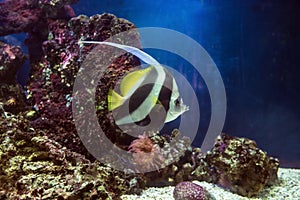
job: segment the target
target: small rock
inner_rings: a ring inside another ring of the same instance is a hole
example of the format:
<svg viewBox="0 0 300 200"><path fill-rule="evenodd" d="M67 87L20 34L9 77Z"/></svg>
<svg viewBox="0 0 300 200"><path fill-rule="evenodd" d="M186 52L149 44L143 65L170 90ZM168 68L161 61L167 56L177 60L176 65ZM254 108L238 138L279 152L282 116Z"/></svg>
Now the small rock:
<svg viewBox="0 0 300 200"><path fill-rule="evenodd" d="M174 188L173 196L175 200L207 200L208 198L206 194L205 189L201 186L194 183L188 181L184 181L176 185L175 190Z"/></svg>

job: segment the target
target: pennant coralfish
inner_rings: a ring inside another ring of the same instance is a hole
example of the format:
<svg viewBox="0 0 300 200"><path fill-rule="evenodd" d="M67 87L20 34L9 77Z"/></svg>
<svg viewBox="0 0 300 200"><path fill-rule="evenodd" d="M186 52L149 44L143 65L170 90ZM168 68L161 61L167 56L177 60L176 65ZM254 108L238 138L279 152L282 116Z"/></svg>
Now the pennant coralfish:
<svg viewBox="0 0 300 200"><path fill-rule="evenodd" d="M144 62L149 65L149 67L131 72L122 78L120 85L120 94L110 88L108 98L108 107L109 111L120 110L124 109L129 111L124 113L119 114L115 120L117 125L122 125L131 123L135 123L141 125L147 125L151 120L148 116L156 104L162 105L166 112L165 123L169 122L174 120L189 109L188 106L184 105L179 93L177 84L173 76L151 56L137 48L130 46L109 42L87 41L79 41L82 43L107 45L119 48L128 52L136 56ZM121 108L125 106L127 108Z"/></svg>

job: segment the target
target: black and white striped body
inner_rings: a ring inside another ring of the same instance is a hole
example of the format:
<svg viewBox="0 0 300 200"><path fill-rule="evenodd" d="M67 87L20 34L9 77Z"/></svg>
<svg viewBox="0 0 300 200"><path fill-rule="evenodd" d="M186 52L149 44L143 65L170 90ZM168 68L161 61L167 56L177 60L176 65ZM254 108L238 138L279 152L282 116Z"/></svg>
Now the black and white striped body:
<svg viewBox="0 0 300 200"><path fill-rule="evenodd" d="M188 110L188 106L184 105L182 100L179 95L178 87L174 78L171 74L152 57L139 49L130 46L109 42L87 41L80 41L80 43L95 44L107 45L122 49L136 56L150 66L142 71L138 75L138 80L131 76L129 76L133 79L133 83L127 80L123 82L123 86L130 82L130 89L127 88L122 97L114 92L116 99L121 100L117 106L115 106L111 109L114 113L114 117L117 125L135 123L143 125L147 125L151 120L149 116L156 104L162 106L165 112L164 122L169 122L175 119ZM117 102L111 98L108 103Z"/></svg>
<svg viewBox="0 0 300 200"><path fill-rule="evenodd" d="M177 86L175 81L171 74L165 69L161 68L163 70L164 80L159 81L163 84L158 84L157 78L159 78L157 70L153 66L151 71L144 76L139 85L137 85L136 89L130 93L128 97L121 106L115 112L119 114L115 116L116 124L119 125L126 124L132 122L132 121L140 125L147 125L150 121L149 114L152 110L157 103L162 106L166 114L168 113L171 105L170 104L172 99L178 99L179 97ZM127 110L130 112L122 112L122 110ZM168 115L167 114L164 118L166 119Z"/></svg>

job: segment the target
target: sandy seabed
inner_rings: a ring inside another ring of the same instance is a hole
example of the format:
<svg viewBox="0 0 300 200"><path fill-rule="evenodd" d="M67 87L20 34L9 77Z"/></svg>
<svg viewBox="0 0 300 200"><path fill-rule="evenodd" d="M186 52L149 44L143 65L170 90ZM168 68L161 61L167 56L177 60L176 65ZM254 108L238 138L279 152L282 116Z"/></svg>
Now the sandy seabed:
<svg viewBox="0 0 300 200"><path fill-rule="evenodd" d="M261 191L261 192L258 196L250 198L241 196L233 193L220 187L214 184L203 182L193 181L196 183L204 187L214 196L216 200L277 200L300 200L300 169L279 168L278 173L279 183L270 187L267 187ZM121 200L174 200L173 193L174 187L164 187L162 188L149 188L143 191L141 195L123 195Z"/></svg>

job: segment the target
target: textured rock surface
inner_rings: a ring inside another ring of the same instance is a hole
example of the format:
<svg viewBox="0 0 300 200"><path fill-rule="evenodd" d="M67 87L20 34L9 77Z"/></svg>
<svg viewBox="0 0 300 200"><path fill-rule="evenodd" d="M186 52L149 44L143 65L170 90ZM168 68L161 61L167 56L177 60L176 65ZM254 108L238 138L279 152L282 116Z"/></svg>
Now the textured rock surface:
<svg viewBox="0 0 300 200"><path fill-rule="evenodd" d="M13 116L15 115L6 118L0 117L0 139L1 143L0 152L0 191L2 199L97 199L116 199L119 195L130 192L134 188L138 188L138 184L142 181L135 177L131 177L104 166L97 162L92 163L83 156L73 152L47 137L43 131L37 130L30 126L28 121L21 116Z"/></svg>
<svg viewBox="0 0 300 200"><path fill-rule="evenodd" d="M279 199L290 200L294 200L299 199L300 195L299 185L298 184L300 177L300 169L295 169L279 168L278 173L279 183L274 185L270 187L265 187L257 196L251 197L244 197L235 193L230 192L230 191L211 183L194 181L192 182L203 186L211 195L214 200L275 200ZM150 200L157 199L170 200L174 200L173 193L174 187L170 186L166 187L159 188L155 187L152 187L142 191L140 195L131 194L133 195L122 195L121 198L123 200Z"/></svg>
<svg viewBox="0 0 300 200"><path fill-rule="evenodd" d="M21 111L25 111L25 96L21 87L16 80L16 76L17 72L22 65L25 61L26 57L23 53L20 47L11 46L0 41L0 114L7 115L7 111L8 112L16 114Z"/></svg>
<svg viewBox="0 0 300 200"><path fill-rule="evenodd" d="M27 36L25 40L25 44L28 49L31 63L37 62L42 56L42 50L41 46L43 42L47 39L48 33L48 24L58 19L68 21L70 18L76 16L73 10L69 4L78 2L75 0L6 0L0 3L0 36L8 35L9 34L25 32Z"/></svg>
<svg viewBox="0 0 300 200"><path fill-rule="evenodd" d="M183 181L199 180L216 183L218 179L219 175L215 169L214 166L205 161L205 156L199 148L192 148L190 139L186 137L182 137L179 131L175 128L171 136L161 136L157 135L151 138L154 142L160 146L165 148L165 152L162 154L165 159L165 163L169 164L169 165L157 171L152 172L145 175L145 179L148 186L164 186L175 185ZM177 159L173 160L175 156Z"/></svg>
<svg viewBox="0 0 300 200"><path fill-rule="evenodd" d="M0 36L8 35L8 34L24 32L29 32L33 31L33 29L38 27L44 23L44 27L47 26L47 20L50 18L69 18L74 14L68 4L78 2L75 0L15 0L6 0L0 3Z"/></svg>
<svg viewBox="0 0 300 200"><path fill-rule="evenodd" d="M0 41L0 83L8 83L8 84L12 83L16 83L16 76L17 72L24 63L26 59L26 57L23 53L20 47L15 46L11 46Z"/></svg>
<svg viewBox="0 0 300 200"><path fill-rule="evenodd" d="M6 99L2 99L0 104L1 118L0 122L1 144L0 152L1 160L1 179L0 183L1 197L11 199L32 199L36 198L55 199L115 199L123 193L136 192L143 187L143 180L135 176L126 175L104 166L97 162L90 156L81 142L76 132L72 118L71 106L72 98L72 86L81 63L80 61L95 47L91 45L79 48L78 39L85 39L104 40L118 33L135 27L132 23L109 14L104 14L91 17L81 16L72 19L69 23L65 20L52 20L49 28L50 32L48 40L44 42L42 55L40 59L31 60L31 76L28 88L28 100L34 108L15 116L6 111ZM113 72L127 71L137 61L132 56L124 55L115 62L110 69ZM4 53L4 61L13 56L12 52ZM9 93L3 90L3 96L7 97ZM29 51L31 59L34 51ZM7 72L5 67L2 74ZM15 101L9 100L10 105ZM18 97L16 101L22 99Z"/></svg>
<svg viewBox="0 0 300 200"><path fill-rule="evenodd" d="M73 85L78 71L85 57L96 45L79 46L78 41L81 39L101 41L107 39L115 34L134 28L133 24L126 20L117 18L116 16L109 14L103 14L90 17L82 15L72 19L68 22L62 20L58 20L49 24L49 39L43 43L43 54L45 55L38 64L33 64L28 89L29 98L38 111L39 116L31 124L37 128L43 128L49 133L48 137L71 149L72 150L86 155L93 159L86 150L77 134L72 117L72 108L71 104L72 100ZM118 77L134 67L138 62L132 56L124 55L117 59L108 67L106 76L102 77L101 81L102 85L100 85L102 94L96 95L101 97L98 102L101 104L101 100L106 99L108 92L108 88ZM105 114L108 112L105 106L96 106L104 109L98 109L103 119L107 119ZM93 64L97 63L100 56L96 55L95 60L93 60ZM96 68L91 74L97 73ZM84 119L88 116L81 116ZM115 129L110 132L114 133ZM139 41L137 37L135 41Z"/></svg>
<svg viewBox="0 0 300 200"><path fill-rule="evenodd" d="M182 182L176 185L173 192L173 196L175 200L208 200L209 198L207 193L203 187L194 183L186 181L184 182Z"/></svg>
<svg viewBox="0 0 300 200"><path fill-rule="evenodd" d="M269 184L274 184L278 180L277 173L279 165L279 161L275 158L267 156L267 153L258 148L255 141L243 138L232 137L222 133L218 138L211 152L207 154L206 160L216 167L220 175L219 184L226 188L241 195L250 197L258 194L263 188L265 186Z"/></svg>

